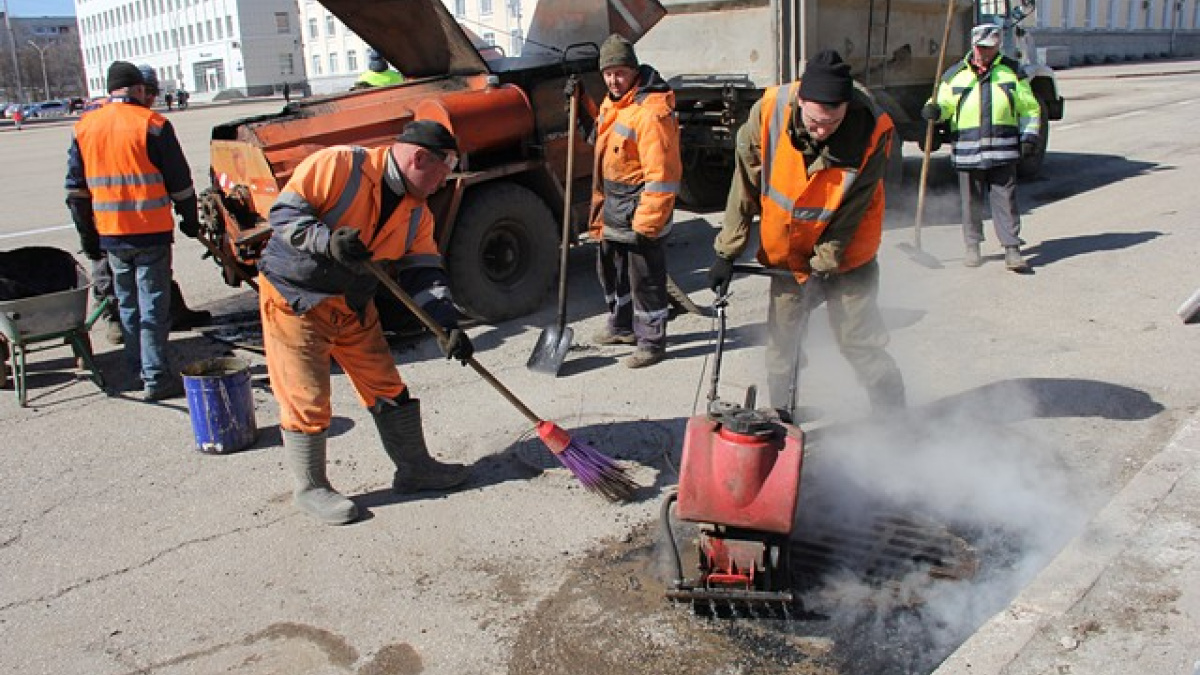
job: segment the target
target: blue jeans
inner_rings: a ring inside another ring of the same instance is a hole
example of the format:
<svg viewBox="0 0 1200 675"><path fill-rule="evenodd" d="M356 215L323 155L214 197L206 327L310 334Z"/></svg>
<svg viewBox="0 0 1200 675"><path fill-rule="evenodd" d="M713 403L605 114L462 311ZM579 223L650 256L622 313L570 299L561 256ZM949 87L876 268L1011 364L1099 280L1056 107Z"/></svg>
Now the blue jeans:
<svg viewBox="0 0 1200 675"><path fill-rule="evenodd" d="M107 255L113 274L114 287L123 334L125 355L130 367L140 371L141 378L146 389L163 388L175 378L168 364L167 349L170 327L170 294L172 253L170 244L140 248L107 251Z"/></svg>

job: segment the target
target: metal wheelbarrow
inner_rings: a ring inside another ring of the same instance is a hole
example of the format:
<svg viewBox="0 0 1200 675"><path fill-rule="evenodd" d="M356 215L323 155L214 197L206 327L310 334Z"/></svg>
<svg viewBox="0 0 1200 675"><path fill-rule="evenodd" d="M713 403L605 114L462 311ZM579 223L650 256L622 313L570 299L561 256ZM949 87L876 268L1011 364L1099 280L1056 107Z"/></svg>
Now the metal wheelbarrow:
<svg viewBox="0 0 1200 675"><path fill-rule="evenodd" d="M81 360L91 374L90 379L103 390L105 381L95 364L89 334L91 327L101 315L110 300L102 301L89 315L87 310L91 284L82 269L77 269L79 281L77 288L8 301L0 301L0 344L0 351L11 351L13 378L19 405L25 407L27 400L27 354L70 344L76 358ZM0 353L0 386L7 385L7 370L2 363L4 354Z"/></svg>

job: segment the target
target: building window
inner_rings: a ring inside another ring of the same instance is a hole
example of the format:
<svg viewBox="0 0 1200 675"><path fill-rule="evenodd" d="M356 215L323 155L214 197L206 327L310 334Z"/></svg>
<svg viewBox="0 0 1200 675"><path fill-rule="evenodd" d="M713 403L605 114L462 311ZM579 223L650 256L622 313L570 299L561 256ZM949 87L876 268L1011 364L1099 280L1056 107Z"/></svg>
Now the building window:
<svg viewBox="0 0 1200 675"><path fill-rule="evenodd" d="M493 32L484 32L482 35L482 39L489 45L493 46L496 44L495 33Z"/></svg>
<svg viewBox="0 0 1200 675"><path fill-rule="evenodd" d="M321 75L321 64L320 55L316 54L312 54L312 75Z"/></svg>
<svg viewBox="0 0 1200 675"><path fill-rule="evenodd" d="M492 0L479 0L480 16L491 16L493 13L493 7Z"/></svg>
<svg viewBox="0 0 1200 675"><path fill-rule="evenodd" d="M279 27L279 19L277 14L277 33L290 33L290 28L286 14L282 14L283 20L282 28ZM234 30L232 16L227 15L225 20L226 22L226 31L229 36L233 38Z"/></svg>
<svg viewBox="0 0 1200 675"><path fill-rule="evenodd" d="M521 14L521 0L508 0L509 15L513 18L520 18Z"/></svg>
<svg viewBox="0 0 1200 675"><path fill-rule="evenodd" d="M454 14L458 17L462 17L466 15L466 0L454 0Z"/></svg>
<svg viewBox="0 0 1200 675"><path fill-rule="evenodd" d="M192 24L187 27L187 45L194 45L196 42L195 28Z"/></svg>
<svg viewBox="0 0 1200 675"><path fill-rule="evenodd" d="M293 54L289 53L281 53L279 56L279 63L280 73L283 75L294 75L295 73Z"/></svg>
<svg viewBox="0 0 1200 675"><path fill-rule="evenodd" d="M327 36L331 37L335 36L336 32L336 24L335 17L331 14L326 14L326 32Z"/></svg>
<svg viewBox="0 0 1200 675"><path fill-rule="evenodd" d="M352 73L356 73L359 69L356 50L351 49L347 51L347 70Z"/></svg>
<svg viewBox="0 0 1200 675"><path fill-rule="evenodd" d="M214 34L212 21L208 20L205 25L206 33L206 38L208 42L212 42L214 39Z"/></svg>
<svg viewBox="0 0 1200 675"><path fill-rule="evenodd" d="M222 22L218 19L215 24L217 37L219 40L224 38Z"/></svg>
<svg viewBox="0 0 1200 675"><path fill-rule="evenodd" d="M339 72L338 60L338 53L332 51L328 56L328 61L330 75Z"/></svg>
<svg viewBox="0 0 1200 675"><path fill-rule="evenodd" d="M308 20L309 30L309 37L316 40L319 36L319 30L317 18L313 17Z"/></svg>
<svg viewBox="0 0 1200 675"><path fill-rule="evenodd" d="M520 28L511 29L510 36L511 40L510 45L510 55L518 55L521 53L522 43L522 32Z"/></svg>

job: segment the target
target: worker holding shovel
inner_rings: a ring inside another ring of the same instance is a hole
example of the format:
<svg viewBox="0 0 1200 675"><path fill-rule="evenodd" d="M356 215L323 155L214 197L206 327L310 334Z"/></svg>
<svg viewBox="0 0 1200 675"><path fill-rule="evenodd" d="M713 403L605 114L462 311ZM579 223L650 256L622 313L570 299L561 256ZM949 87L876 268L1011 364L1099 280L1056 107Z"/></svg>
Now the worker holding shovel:
<svg viewBox="0 0 1200 675"><path fill-rule="evenodd" d="M636 350L624 363L631 368L647 367L664 360L666 353L666 326L670 314L665 241L671 230L674 204L682 172L678 124L674 112L674 93L654 68L639 63L631 43L613 34L600 47L599 65L608 92L596 116L594 181L590 235L600 241L598 272L609 310L607 325L595 339L600 344L637 344Z"/></svg>
<svg viewBox="0 0 1200 675"><path fill-rule="evenodd" d="M1001 26L994 24L982 24L973 28L971 35L972 51L943 75L936 99L926 103L921 114L928 121L949 120L953 142L952 162L959 175L965 248L964 265L977 268L982 264L981 243L983 239L983 203L986 198L990 204L996 236L1003 247L1005 268L1016 273L1029 273L1031 268L1020 253L1020 218L1016 195L1018 161L1036 153L1040 134L1040 105L1027 79L1022 76L1019 64L1000 54Z"/></svg>
<svg viewBox="0 0 1200 675"><path fill-rule="evenodd" d="M420 407L397 371L372 300L378 281L365 261L394 261L401 285L409 287L420 307L447 330L440 345L446 356L467 363L475 351L467 335L460 329L433 233L434 221L425 203L428 196L441 187L458 160L456 139L442 124L430 121L411 121L392 145L376 148L337 146L318 151L300 164L271 209L269 218L273 233L260 262L260 306L268 368L273 392L280 405L280 421L287 462L294 475L294 502L304 511L327 524L346 524L358 516L355 504L332 488L326 476L326 439L331 418L330 359L337 360L373 417L385 450L395 465L392 490L399 493L452 489L468 481L469 471L464 465L441 463L430 456L423 437Z"/></svg>
<svg viewBox="0 0 1200 675"><path fill-rule="evenodd" d="M727 292L736 259L746 247L753 218L760 215L760 263L766 267L789 271L791 275L771 275L767 369L771 404L787 422L794 422L795 377L803 359L800 346L809 313L819 304L810 297L819 291L825 296L832 326L840 347L867 391L874 410L882 412L905 407L903 376L885 348L889 338L877 305L879 271L876 256L881 240L884 205L883 179L893 132L892 121L851 78L850 69L837 52L828 49L810 58L800 81L768 89L738 133L735 169L722 229L714 242L717 256L709 272L711 287L721 296Z"/></svg>

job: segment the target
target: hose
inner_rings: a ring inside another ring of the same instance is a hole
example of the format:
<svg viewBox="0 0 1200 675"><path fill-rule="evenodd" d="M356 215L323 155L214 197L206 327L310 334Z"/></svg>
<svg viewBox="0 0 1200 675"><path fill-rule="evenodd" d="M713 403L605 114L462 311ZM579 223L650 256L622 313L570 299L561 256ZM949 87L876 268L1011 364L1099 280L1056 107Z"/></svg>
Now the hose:
<svg viewBox="0 0 1200 675"><path fill-rule="evenodd" d="M671 489L664 497L660 512L660 530L662 535L667 541L668 547L675 572L673 583L673 588L681 588L685 582L679 550L670 524L670 509L672 504L677 501L678 497L677 489Z"/></svg>

